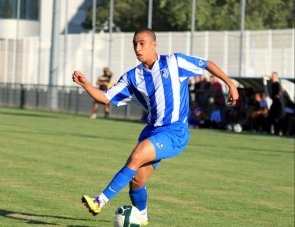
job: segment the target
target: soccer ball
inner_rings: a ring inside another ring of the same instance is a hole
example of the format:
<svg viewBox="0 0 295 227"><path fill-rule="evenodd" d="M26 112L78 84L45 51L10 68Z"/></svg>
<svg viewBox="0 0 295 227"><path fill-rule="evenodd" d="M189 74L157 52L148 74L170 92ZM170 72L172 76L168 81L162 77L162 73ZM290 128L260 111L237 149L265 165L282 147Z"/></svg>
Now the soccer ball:
<svg viewBox="0 0 295 227"><path fill-rule="evenodd" d="M242 128L243 129L241 125L237 123L238 124L234 124L233 128L234 132L238 132L238 133L242 132Z"/></svg>
<svg viewBox="0 0 295 227"><path fill-rule="evenodd" d="M139 210L135 207L131 205L122 205L116 209L115 214L113 221L114 227L140 227L141 225L142 220L142 216Z"/></svg>

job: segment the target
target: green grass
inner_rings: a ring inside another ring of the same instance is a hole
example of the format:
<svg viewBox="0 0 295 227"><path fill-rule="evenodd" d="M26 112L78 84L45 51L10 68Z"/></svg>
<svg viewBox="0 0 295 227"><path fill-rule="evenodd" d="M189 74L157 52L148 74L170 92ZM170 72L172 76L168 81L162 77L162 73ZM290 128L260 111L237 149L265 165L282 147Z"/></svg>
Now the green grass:
<svg viewBox="0 0 295 227"><path fill-rule="evenodd" d="M112 177L123 164L136 143L138 135L145 125L133 122L114 120L90 120L88 117L47 112L0 108L0 226L10 227L29 226L102 227L112 226L113 211L121 204L130 204L127 187L104 207L103 211L98 217L92 218L80 202L82 194L95 195L101 192ZM294 140L290 138L242 133L238 134L225 132L206 130L191 130L191 140L184 152L178 157L163 161L148 181L150 227L267 227L294 227Z"/></svg>

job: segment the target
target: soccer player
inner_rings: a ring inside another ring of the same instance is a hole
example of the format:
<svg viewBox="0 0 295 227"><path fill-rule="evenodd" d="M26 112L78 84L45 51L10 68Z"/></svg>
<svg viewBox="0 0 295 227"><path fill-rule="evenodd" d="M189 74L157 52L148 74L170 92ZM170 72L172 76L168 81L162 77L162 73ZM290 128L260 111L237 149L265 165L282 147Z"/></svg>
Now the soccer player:
<svg viewBox="0 0 295 227"><path fill-rule="evenodd" d="M158 55L156 51L157 43L155 34L151 29L145 28L135 31L133 38L133 48L137 58L141 63L121 76L117 83L111 88L105 91L97 90L86 78L83 73L76 71L72 74L73 81L82 86L89 94L94 99L104 104L112 103L117 106L126 105L132 98L136 98L141 104L148 114L148 123L139 136L138 142L128 158L126 164L117 173L104 190L98 195L92 198L86 195L82 196L82 201L88 210L93 215L97 215L103 206L126 186L129 184L129 193L132 204L141 211L143 219L142 225L148 225L147 204L147 200L148 196L146 182L154 170L159 164L162 159L170 158L178 155L183 151L189 140L188 118L189 108L189 102L188 79L192 76L201 76L205 69L225 82L229 87L227 103L232 106L238 98L238 92L234 84L220 68L216 64L209 60L194 56L189 56L181 53L177 53L166 55Z"/></svg>

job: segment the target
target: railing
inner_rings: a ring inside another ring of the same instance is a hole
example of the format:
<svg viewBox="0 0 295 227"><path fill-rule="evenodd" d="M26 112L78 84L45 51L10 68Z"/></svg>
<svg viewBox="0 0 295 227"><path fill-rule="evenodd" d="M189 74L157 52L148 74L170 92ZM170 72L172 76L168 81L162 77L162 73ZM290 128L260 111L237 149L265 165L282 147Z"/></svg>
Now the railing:
<svg viewBox="0 0 295 227"><path fill-rule="evenodd" d="M50 88L45 85L36 85L14 84L8 84L0 83L0 106L22 108L29 109L46 110L85 115L90 115L93 103L93 99L82 88L78 87L71 87L57 86ZM131 103L131 105L121 107L117 107L111 106L111 116L120 118L131 119L140 119L142 115L142 108L135 103ZM103 108L99 108L98 116L103 114ZM53 88L57 95L50 95L50 90L51 92ZM52 105L53 102L56 105Z"/></svg>

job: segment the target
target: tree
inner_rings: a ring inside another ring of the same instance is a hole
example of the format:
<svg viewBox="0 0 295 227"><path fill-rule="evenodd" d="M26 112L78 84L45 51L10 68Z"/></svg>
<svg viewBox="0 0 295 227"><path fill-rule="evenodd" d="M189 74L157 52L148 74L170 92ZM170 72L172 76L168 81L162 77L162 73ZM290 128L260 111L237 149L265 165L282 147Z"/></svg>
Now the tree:
<svg viewBox="0 0 295 227"><path fill-rule="evenodd" d="M278 28L276 29L285 28L294 28L294 0L262 0L258 1L247 1L247 5L246 14L250 16L246 18L246 24L248 29L269 29Z"/></svg>
<svg viewBox="0 0 295 227"><path fill-rule="evenodd" d="M294 28L294 4L293 0L264 0L254 1L246 0L245 29L251 30L266 29L273 29ZM199 31L210 30L239 30L240 26L240 0L196 0L196 26L195 30ZM156 31L189 31L191 28L191 6L192 0L184 0L180 1L174 0L153 0L153 13L152 28ZM148 14L148 4L149 0L114 0L114 24L125 32L132 32L137 28L147 26ZM110 0L100 0L97 4L97 26L99 29L108 28L109 12ZM86 20L83 24L84 28L92 29L92 8L89 8Z"/></svg>

